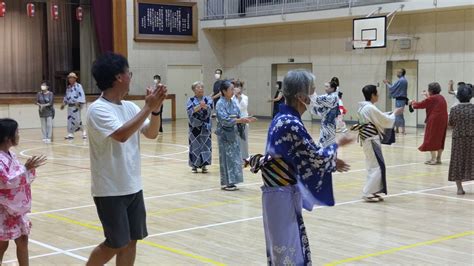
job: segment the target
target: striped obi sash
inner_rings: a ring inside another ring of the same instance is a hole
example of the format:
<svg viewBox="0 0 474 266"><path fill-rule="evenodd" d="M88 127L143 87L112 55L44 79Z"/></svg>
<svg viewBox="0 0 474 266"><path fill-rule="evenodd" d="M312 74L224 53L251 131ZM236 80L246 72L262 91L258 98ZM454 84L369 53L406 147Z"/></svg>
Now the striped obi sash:
<svg viewBox="0 0 474 266"><path fill-rule="evenodd" d="M281 159L276 159L269 156L264 157L263 155L259 154L252 156L246 160L245 166L251 165L251 172L255 173L262 172L262 177L265 187L277 187L293 185L297 183L296 174L293 168Z"/></svg>
<svg viewBox="0 0 474 266"><path fill-rule="evenodd" d="M375 126L375 125L369 122L370 123L362 124L356 124L351 127L351 131L358 131L358 139L362 140L362 141L368 138L374 137L375 136L380 135L379 132Z"/></svg>

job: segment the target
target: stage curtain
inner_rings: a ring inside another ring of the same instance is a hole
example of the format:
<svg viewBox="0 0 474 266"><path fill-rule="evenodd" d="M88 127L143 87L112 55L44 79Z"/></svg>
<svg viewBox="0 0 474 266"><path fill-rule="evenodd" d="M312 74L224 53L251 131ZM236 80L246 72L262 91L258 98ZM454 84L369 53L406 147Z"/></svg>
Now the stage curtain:
<svg viewBox="0 0 474 266"><path fill-rule="evenodd" d="M90 0L81 0L81 4L83 8L84 15L83 20L80 24L80 48L81 52L80 56L81 74L81 79L80 81L83 86L85 93L100 93L100 91L97 87L91 73L91 68L94 61L98 52L98 45L94 27L94 23L90 4Z"/></svg>
<svg viewBox="0 0 474 266"><path fill-rule="evenodd" d="M45 36L44 27L44 6L40 4L36 4L36 15L31 18L26 15L26 5L24 1L12 0L4 0L8 9L5 17L0 18L0 93L26 93L39 91L40 84L44 77L43 56L45 52L44 42L42 38Z"/></svg>
<svg viewBox="0 0 474 266"><path fill-rule="evenodd" d="M59 10L59 20L53 20L50 12L47 12L48 48L48 69L49 79L53 86L53 92L61 94L65 92L66 82L66 77L68 72L73 71L72 66L72 17L71 6L67 0L56 0L54 3L58 4ZM48 11L50 11L53 2L48 1L47 5Z"/></svg>
<svg viewBox="0 0 474 266"><path fill-rule="evenodd" d="M113 32L112 9L112 0L91 0L94 25L99 46L100 53L108 52L109 51L113 51Z"/></svg>

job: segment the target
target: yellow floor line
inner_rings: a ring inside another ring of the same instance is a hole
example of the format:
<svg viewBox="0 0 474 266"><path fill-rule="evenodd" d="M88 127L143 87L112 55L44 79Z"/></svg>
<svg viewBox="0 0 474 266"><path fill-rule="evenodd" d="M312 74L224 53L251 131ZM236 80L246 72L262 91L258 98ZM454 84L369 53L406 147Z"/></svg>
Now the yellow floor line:
<svg viewBox="0 0 474 266"><path fill-rule="evenodd" d="M219 262L213 260L202 256L190 253L180 250L159 244L144 240L138 242L149 246L154 247L176 254L180 255L197 260L201 262L219 266L223 266L227 264ZM45 216L68 223L99 231L103 231L102 227L83 222L75 220L70 218L57 215L53 214L44 214Z"/></svg>
<svg viewBox="0 0 474 266"><path fill-rule="evenodd" d="M150 241L142 240L141 243L164 250L177 254L192 258L202 262L220 266L222 266L227 265L199 255L192 254L179 250L151 242Z"/></svg>
<svg viewBox="0 0 474 266"><path fill-rule="evenodd" d="M421 246L430 245L440 242L444 241L463 237L467 236L474 235L474 231L467 231L462 233L451 235L427 241L399 247L386 250L369 254L359 256L342 260L335 261L325 264L325 266L332 266L346 263L350 262L359 261L368 258L375 257L387 254L395 253L396 252Z"/></svg>

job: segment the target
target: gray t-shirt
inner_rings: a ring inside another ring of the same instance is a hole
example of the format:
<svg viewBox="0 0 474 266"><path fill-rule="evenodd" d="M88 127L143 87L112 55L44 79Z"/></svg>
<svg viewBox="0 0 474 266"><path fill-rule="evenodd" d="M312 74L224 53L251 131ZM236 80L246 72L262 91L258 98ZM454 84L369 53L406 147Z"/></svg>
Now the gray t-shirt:
<svg viewBox="0 0 474 266"><path fill-rule="evenodd" d="M52 92L49 92L45 94L41 92L37 92L37 103L42 105L43 106L39 106L39 116L42 117L49 117L54 116L54 96Z"/></svg>

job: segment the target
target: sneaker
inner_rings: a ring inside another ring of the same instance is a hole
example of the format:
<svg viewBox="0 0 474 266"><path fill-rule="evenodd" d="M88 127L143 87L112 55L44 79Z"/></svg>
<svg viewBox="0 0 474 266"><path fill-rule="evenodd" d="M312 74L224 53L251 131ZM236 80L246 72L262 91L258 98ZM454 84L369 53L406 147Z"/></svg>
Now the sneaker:
<svg viewBox="0 0 474 266"><path fill-rule="evenodd" d="M197 168L195 167L192 168L192 173L197 173Z"/></svg>
<svg viewBox="0 0 474 266"><path fill-rule="evenodd" d="M46 143L46 140L48 139L42 139L43 142Z"/></svg>
<svg viewBox="0 0 474 266"><path fill-rule="evenodd" d="M45 142L46 144L50 144L51 142L51 140L50 139L46 139Z"/></svg>
<svg viewBox="0 0 474 266"><path fill-rule="evenodd" d="M206 166L202 167L202 173L208 173L208 170Z"/></svg>
<svg viewBox="0 0 474 266"><path fill-rule="evenodd" d="M68 134L65 138L66 140L70 140L74 139L74 135L70 134Z"/></svg>

